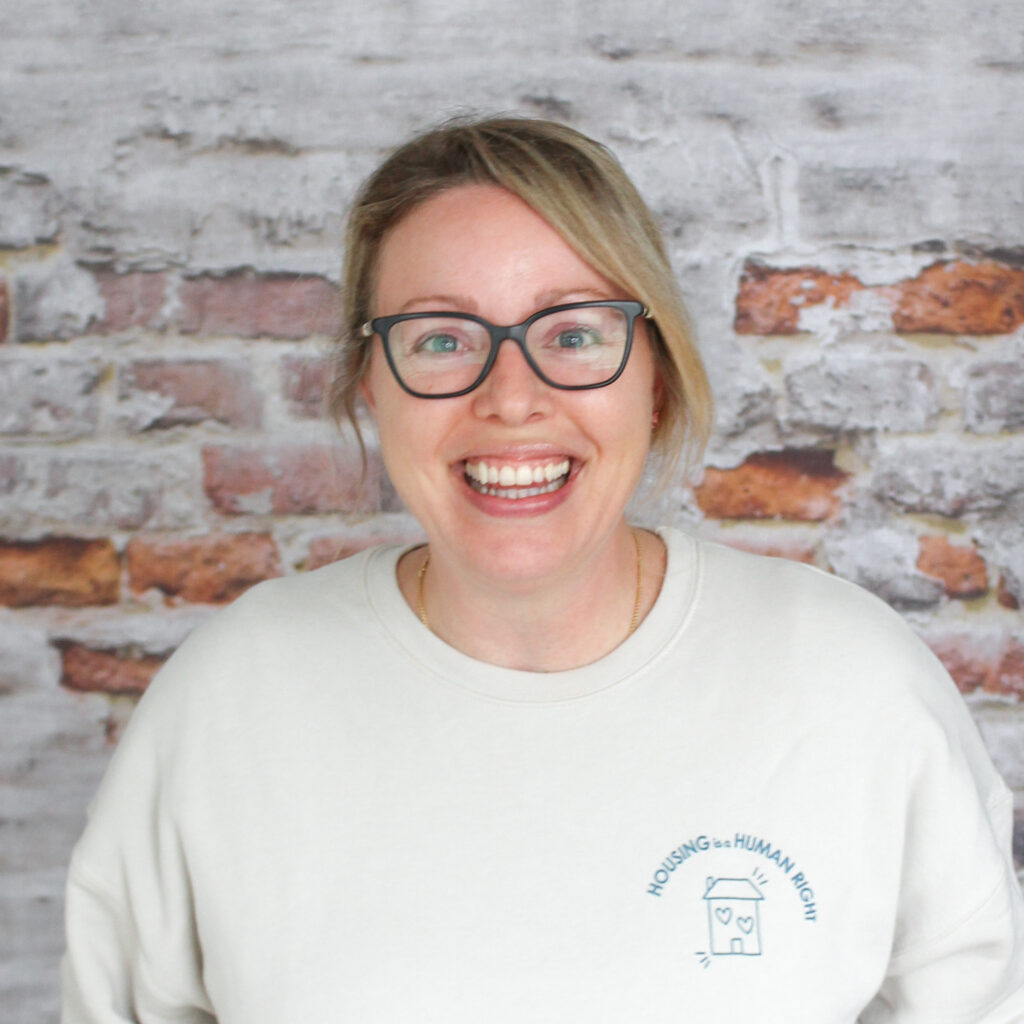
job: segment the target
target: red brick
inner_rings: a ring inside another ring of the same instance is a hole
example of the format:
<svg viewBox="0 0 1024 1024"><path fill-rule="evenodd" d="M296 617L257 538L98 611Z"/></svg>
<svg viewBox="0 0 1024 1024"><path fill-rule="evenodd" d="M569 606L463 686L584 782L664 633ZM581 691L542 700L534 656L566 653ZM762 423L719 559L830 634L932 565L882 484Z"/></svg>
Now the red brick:
<svg viewBox="0 0 1024 1024"><path fill-rule="evenodd" d="M1024 698L1024 644L1012 643L1007 646L994 672L991 689L995 692Z"/></svg>
<svg viewBox="0 0 1024 1024"><path fill-rule="evenodd" d="M993 262L972 263L958 262L939 262L928 267L916 277L885 290L895 299L894 325L898 331L906 333L939 333L985 335L1010 333L1024 323L1024 270Z"/></svg>
<svg viewBox="0 0 1024 1024"><path fill-rule="evenodd" d="M109 540L86 540L74 538L54 538L35 542L0 543L0 604L12 607L24 607L36 605L58 605L72 607L112 604L118 602L120 585L120 564L116 550Z"/></svg>
<svg viewBox="0 0 1024 1024"><path fill-rule="evenodd" d="M144 691L166 658L157 656L140 654L130 650L95 649L79 644L66 644L62 651L62 685L70 689L83 692L103 692L111 694L138 694Z"/></svg>
<svg viewBox="0 0 1024 1024"><path fill-rule="evenodd" d="M815 268L774 269L748 261L740 278L734 327L738 334L793 334L799 331L799 318L801 309L830 301L837 306L846 305L853 293L865 288L857 278L847 273L834 275Z"/></svg>
<svg viewBox="0 0 1024 1024"><path fill-rule="evenodd" d="M1004 695L1024 697L1024 644L1010 636L997 644L963 635L929 638L929 644L947 669L961 691L967 693L977 690Z"/></svg>
<svg viewBox="0 0 1024 1024"><path fill-rule="evenodd" d="M1000 605L1011 610L1019 610L1020 603L1015 595L1010 591L1005 577L1000 576L997 591L997 600Z"/></svg>
<svg viewBox="0 0 1024 1024"><path fill-rule="evenodd" d="M418 529L389 531L385 530L376 530L363 534L334 534L317 537L311 540L308 547L308 554L303 567L312 570L348 557L370 547L383 544L395 544L406 545L422 539L422 535Z"/></svg>
<svg viewBox="0 0 1024 1024"><path fill-rule="evenodd" d="M153 420L138 424L142 429L194 424L211 419L239 429L259 426L262 413L262 398L255 385L248 365L240 361L214 360L140 360L132 363L123 369L118 393L123 400L138 392L151 392L172 400L172 405Z"/></svg>
<svg viewBox="0 0 1024 1024"><path fill-rule="evenodd" d="M355 544L348 536L329 536L316 538L310 541L308 549L308 555L304 565L306 569L312 570L345 558L374 543L373 539L365 544Z"/></svg>
<svg viewBox="0 0 1024 1024"><path fill-rule="evenodd" d="M102 299L105 304L105 314L96 326L99 331L119 331L137 327L151 327L162 326L161 315L167 296L167 275L162 272L135 272L121 273L108 269L93 270Z"/></svg>
<svg viewBox="0 0 1024 1024"><path fill-rule="evenodd" d="M307 418L322 418L327 414L325 405L330 369L330 359L320 356L298 355L285 357L281 367L284 397L288 400L291 411L295 415Z"/></svg>
<svg viewBox="0 0 1024 1024"><path fill-rule="evenodd" d="M847 476L833 466L833 453L825 451L787 451L754 455L735 469L708 469L703 482L694 490L698 504L707 517L747 519L774 518L803 521L827 520L839 511L840 501L837 491Z"/></svg>
<svg viewBox="0 0 1024 1024"><path fill-rule="evenodd" d="M976 650L970 643L960 638L942 637L928 640L929 645L949 673L960 690L965 693L985 688L992 671L991 661L987 653Z"/></svg>
<svg viewBox="0 0 1024 1024"><path fill-rule="evenodd" d="M228 335L252 338L267 337L298 339L318 334L335 335L341 327L338 289L322 277L275 274L237 273L221 277L206 275L184 280L179 289L180 306L179 325L183 332L210 335Z"/></svg>
<svg viewBox="0 0 1024 1024"><path fill-rule="evenodd" d="M264 534L242 533L177 539L139 536L128 543L126 555L131 589L138 594L153 587L170 596L193 603L222 603L230 601L259 581L281 575L279 551L273 538Z"/></svg>
<svg viewBox="0 0 1024 1024"><path fill-rule="evenodd" d="M0 279L0 343L6 342L9 336L10 324L10 307L9 290L6 280Z"/></svg>
<svg viewBox="0 0 1024 1024"><path fill-rule="evenodd" d="M942 581L948 596L958 598L969 598L981 596L988 591L987 565L974 546L953 545L944 535L927 535L920 538L917 568L926 574Z"/></svg>
<svg viewBox="0 0 1024 1024"><path fill-rule="evenodd" d="M228 514L301 514L343 511L371 511L379 504L380 485L377 474L369 470L365 483L361 478L361 465L357 453L319 444L281 444L263 447L209 446L203 449L205 491L216 510Z"/></svg>

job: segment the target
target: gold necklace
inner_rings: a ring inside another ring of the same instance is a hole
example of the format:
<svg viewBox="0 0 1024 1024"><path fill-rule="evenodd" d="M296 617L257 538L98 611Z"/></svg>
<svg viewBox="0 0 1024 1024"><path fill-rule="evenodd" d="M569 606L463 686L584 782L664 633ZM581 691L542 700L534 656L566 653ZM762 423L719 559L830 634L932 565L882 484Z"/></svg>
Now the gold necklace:
<svg viewBox="0 0 1024 1024"><path fill-rule="evenodd" d="M636 553L636 590L634 606L629 629L627 636L631 636L639 625L642 595L643 575L643 561L637 530L631 530ZM424 580L430 561L429 547L425 558L417 574L417 588L418 612L421 622L429 629L431 628L426 611L424 597Z"/></svg>

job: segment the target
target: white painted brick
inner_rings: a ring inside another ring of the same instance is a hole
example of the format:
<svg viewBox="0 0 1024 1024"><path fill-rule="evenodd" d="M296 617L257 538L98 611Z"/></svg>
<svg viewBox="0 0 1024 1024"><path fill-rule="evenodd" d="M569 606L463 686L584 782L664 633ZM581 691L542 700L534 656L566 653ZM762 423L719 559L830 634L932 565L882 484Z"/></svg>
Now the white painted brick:
<svg viewBox="0 0 1024 1024"><path fill-rule="evenodd" d="M101 378L102 368L98 363L46 358L18 359L0 359L0 434L17 434L69 438L89 434L96 429L99 407L96 390Z"/></svg>
<svg viewBox="0 0 1024 1024"><path fill-rule="evenodd" d="M975 528L975 535L983 555L991 565L1000 569L1007 589L1024 608L1024 485L1017 500L1005 517L982 519Z"/></svg>
<svg viewBox="0 0 1024 1024"><path fill-rule="evenodd" d="M3 1006L6 1020L13 1024L58 1024L59 1014L59 997L57 975L58 957L51 955L18 955L0 962L0 1000Z"/></svg>
<svg viewBox="0 0 1024 1024"><path fill-rule="evenodd" d="M56 686L60 675L60 660L58 654L47 642L46 634L41 630L12 615L0 617L0 697L15 691Z"/></svg>
<svg viewBox="0 0 1024 1024"><path fill-rule="evenodd" d="M987 362L974 365L968 372L964 396L964 419L967 429L975 433L983 434L1024 429L1024 367L1018 362Z"/></svg>
<svg viewBox="0 0 1024 1024"><path fill-rule="evenodd" d="M15 322L14 334L17 341L37 341L64 340L84 333L94 319L103 315L104 305L93 277L66 258L26 266L20 270L14 284Z"/></svg>
<svg viewBox="0 0 1024 1024"><path fill-rule="evenodd" d="M954 516L972 512L996 513L1024 492L1024 445L1006 442L967 446L944 442L923 443L915 440L887 446L874 459L872 488L878 497L906 511L932 513Z"/></svg>
<svg viewBox="0 0 1024 1024"><path fill-rule="evenodd" d="M99 649L136 648L143 654L162 655L174 650L198 626L216 612L210 607L163 608L154 612L136 611L129 616L114 608L63 612L59 619L50 622L48 626L49 634L53 640L74 642Z"/></svg>
<svg viewBox="0 0 1024 1024"><path fill-rule="evenodd" d="M23 451L0 461L0 518L8 531L30 533L44 530L98 530L143 528L182 528L194 522L202 507L197 453L185 450L149 451L144 453L106 448L77 448L72 452L48 453L37 450Z"/></svg>
<svg viewBox="0 0 1024 1024"><path fill-rule="evenodd" d="M858 527L829 535L825 538L824 549L828 563L835 573L871 591L892 605L904 609L921 608L937 604L943 595L942 583L917 571L918 542L914 535L889 526L879 526L872 528Z"/></svg>
<svg viewBox="0 0 1024 1024"><path fill-rule="evenodd" d="M844 433L854 431L914 432L934 428L941 410L940 392L933 373L926 363L911 360L867 358L862 354L830 354L786 375L785 383L788 405L786 420L792 426Z"/></svg>
<svg viewBox="0 0 1024 1024"><path fill-rule="evenodd" d="M46 178L41 175L0 169L0 247L18 248L53 241L59 230L59 201Z"/></svg>

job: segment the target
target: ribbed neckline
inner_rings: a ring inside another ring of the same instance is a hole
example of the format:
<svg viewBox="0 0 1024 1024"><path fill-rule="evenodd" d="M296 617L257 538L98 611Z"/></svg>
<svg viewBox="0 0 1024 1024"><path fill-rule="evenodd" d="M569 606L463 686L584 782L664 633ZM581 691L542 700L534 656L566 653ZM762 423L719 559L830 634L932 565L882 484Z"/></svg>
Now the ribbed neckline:
<svg viewBox="0 0 1024 1024"><path fill-rule="evenodd" d="M396 569L400 557L417 545L388 545L371 550L364 564L364 581L368 602L383 628L410 659L448 685L495 700L522 703L549 703L580 699L617 685L644 671L678 640L696 600L701 572L700 546L686 534L668 527L657 530L667 549L666 574L657 601L635 633L599 661L568 671L540 673L505 668L476 660L453 648L427 629L408 605L398 588Z"/></svg>

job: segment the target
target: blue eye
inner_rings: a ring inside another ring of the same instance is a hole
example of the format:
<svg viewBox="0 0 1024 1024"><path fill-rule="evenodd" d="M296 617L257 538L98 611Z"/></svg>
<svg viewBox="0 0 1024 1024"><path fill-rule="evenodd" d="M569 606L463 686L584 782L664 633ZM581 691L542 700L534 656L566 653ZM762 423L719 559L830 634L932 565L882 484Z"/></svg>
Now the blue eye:
<svg viewBox="0 0 1024 1024"><path fill-rule="evenodd" d="M582 328L574 328L560 331L556 338L558 347L564 349L581 349L596 344L600 344L602 340L598 332Z"/></svg>
<svg viewBox="0 0 1024 1024"><path fill-rule="evenodd" d="M437 333L428 336L422 340L418 346L418 350L427 353L446 354L458 351L460 342L452 334Z"/></svg>

